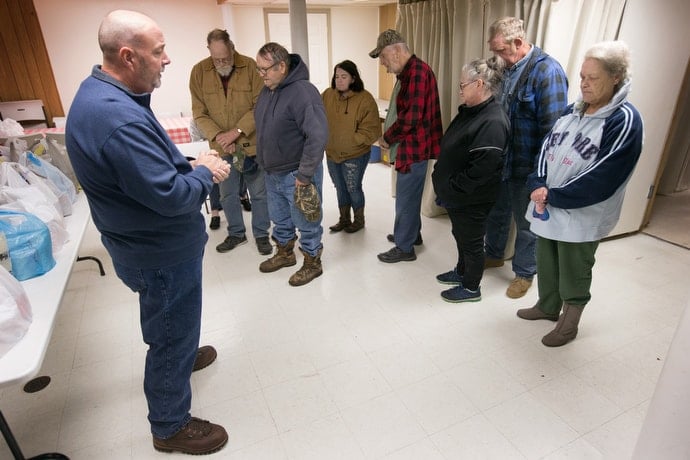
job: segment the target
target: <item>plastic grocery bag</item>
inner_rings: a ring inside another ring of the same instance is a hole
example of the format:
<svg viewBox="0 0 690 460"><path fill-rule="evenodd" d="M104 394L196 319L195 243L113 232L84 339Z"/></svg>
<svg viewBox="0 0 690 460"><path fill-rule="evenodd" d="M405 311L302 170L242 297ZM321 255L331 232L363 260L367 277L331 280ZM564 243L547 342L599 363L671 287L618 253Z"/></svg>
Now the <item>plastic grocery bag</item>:
<svg viewBox="0 0 690 460"><path fill-rule="evenodd" d="M20 155L20 163L38 176L48 181L48 185L58 198L59 203L61 207L63 216L71 215L72 211L72 205L76 200L76 190L74 185L68 177L55 166L30 152L27 151Z"/></svg>
<svg viewBox="0 0 690 460"><path fill-rule="evenodd" d="M24 336L32 321L32 316L31 305L21 284L4 267L0 266L0 358L8 351Z"/></svg>
<svg viewBox="0 0 690 460"><path fill-rule="evenodd" d="M41 178L18 163L7 162L0 164L0 209L21 211L33 214L40 218L49 228L54 253L60 250L69 237L63 219L62 208L57 197L48 185L46 180Z"/></svg>
<svg viewBox="0 0 690 460"><path fill-rule="evenodd" d="M52 250L51 235L46 224L32 214L23 212L0 209L0 231L6 235L12 269L12 274L16 279L21 281L42 275L53 268L56 264Z"/></svg>

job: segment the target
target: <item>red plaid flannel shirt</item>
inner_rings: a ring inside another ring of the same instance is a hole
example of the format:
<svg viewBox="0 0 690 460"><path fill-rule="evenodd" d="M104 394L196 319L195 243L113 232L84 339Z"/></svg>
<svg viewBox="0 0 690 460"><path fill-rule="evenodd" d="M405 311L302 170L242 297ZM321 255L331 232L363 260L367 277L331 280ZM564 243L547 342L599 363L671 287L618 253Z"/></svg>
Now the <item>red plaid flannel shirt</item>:
<svg viewBox="0 0 690 460"><path fill-rule="evenodd" d="M401 173L409 172L411 163L437 158L440 152L440 142L443 132L437 83L434 73L428 65L413 54L397 77L402 85L396 99L397 111L397 120L384 132L384 139L388 144L399 143L395 163L396 170Z"/></svg>

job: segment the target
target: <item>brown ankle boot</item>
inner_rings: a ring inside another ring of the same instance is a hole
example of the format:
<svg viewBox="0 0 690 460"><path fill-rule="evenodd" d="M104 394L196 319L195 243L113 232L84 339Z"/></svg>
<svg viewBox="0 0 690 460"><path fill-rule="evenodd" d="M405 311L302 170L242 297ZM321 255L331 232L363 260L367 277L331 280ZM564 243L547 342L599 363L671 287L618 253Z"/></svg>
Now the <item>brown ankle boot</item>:
<svg viewBox="0 0 690 460"><path fill-rule="evenodd" d="M517 316L523 319L528 320L535 320L546 319L552 321L558 321L559 317L558 313L551 314L543 312L539 307L538 301L533 307L529 308L519 309L517 312Z"/></svg>
<svg viewBox="0 0 690 460"><path fill-rule="evenodd" d="M260 272L267 273L276 271L284 267L294 266L296 263L296 257L294 253L294 247L297 237L296 237L281 246L276 240L277 246L277 250L275 255L261 263L259 267Z"/></svg>
<svg viewBox="0 0 690 460"><path fill-rule="evenodd" d="M340 217L338 222L334 225L330 226L329 229L333 232L339 232L345 229L351 225L350 206L339 207Z"/></svg>
<svg viewBox="0 0 690 460"><path fill-rule="evenodd" d="M545 346L552 347L558 347L564 345L575 338L578 332L578 324L585 305L574 305L565 303L563 307L563 311L558 320L556 327L549 333L542 338L542 342Z"/></svg>
<svg viewBox="0 0 690 460"><path fill-rule="evenodd" d="M354 210L354 219L352 223L344 229L348 233L352 233L356 232L360 230L365 227L364 211L364 207Z"/></svg>
<svg viewBox="0 0 690 460"><path fill-rule="evenodd" d="M304 261L302 267L290 277L289 284L293 286L300 286L308 283L322 274L322 268L321 259L322 249L314 256L312 256L300 249L304 256Z"/></svg>

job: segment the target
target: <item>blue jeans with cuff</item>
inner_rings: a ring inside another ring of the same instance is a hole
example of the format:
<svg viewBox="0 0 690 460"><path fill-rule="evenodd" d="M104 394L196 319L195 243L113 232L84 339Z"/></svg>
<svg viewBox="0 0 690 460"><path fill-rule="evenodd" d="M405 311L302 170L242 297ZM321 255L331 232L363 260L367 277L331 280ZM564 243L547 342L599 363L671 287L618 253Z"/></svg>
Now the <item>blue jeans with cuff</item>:
<svg viewBox="0 0 690 460"><path fill-rule="evenodd" d="M190 413L192 393L190 379L199 344L202 300L202 253L197 257L172 266L154 269L139 269L127 267L113 262L116 273L126 286L139 295L140 318L143 340L149 347L146 357L144 379L144 391L149 411L148 418L153 436L166 440L185 426L191 417Z"/></svg>

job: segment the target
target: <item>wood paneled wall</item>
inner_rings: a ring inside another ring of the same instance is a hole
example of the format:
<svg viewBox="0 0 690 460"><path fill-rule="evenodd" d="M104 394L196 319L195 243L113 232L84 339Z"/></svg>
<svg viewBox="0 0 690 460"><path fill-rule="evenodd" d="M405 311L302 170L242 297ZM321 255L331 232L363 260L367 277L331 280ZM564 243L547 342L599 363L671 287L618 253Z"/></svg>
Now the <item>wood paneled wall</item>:
<svg viewBox="0 0 690 460"><path fill-rule="evenodd" d="M379 7L379 32L389 29L396 29L397 11L397 3L384 5ZM379 91L378 98L386 100L390 98L397 77L393 74L388 74L384 66L379 66Z"/></svg>
<svg viewBox="0 0 690 460"><path fill-rule="evenodd" d="M52 126L52 116L65 116L39 22L32 0L0 0L0 101L5 101L41 99L44 104L49 126Z"/></svg>

